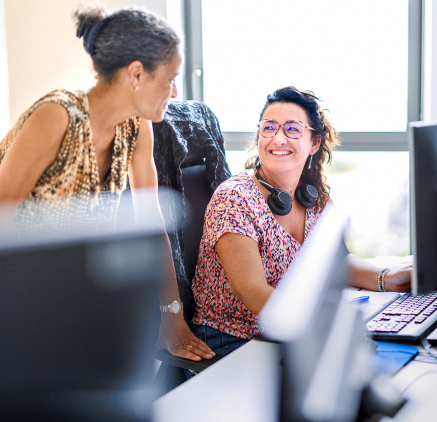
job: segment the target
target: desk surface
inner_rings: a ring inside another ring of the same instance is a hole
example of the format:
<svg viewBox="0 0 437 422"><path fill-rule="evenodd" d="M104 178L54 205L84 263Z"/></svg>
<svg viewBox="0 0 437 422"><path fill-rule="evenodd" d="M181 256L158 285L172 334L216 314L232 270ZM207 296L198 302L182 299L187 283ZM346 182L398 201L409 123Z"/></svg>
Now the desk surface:
<svg viewBox="0 0 437 422"><path fill-rule="evenodd" d="M243 346L188 381L157 400L154 404L154 422L166 422L174 420L181 422L212 421L265 422L278 420L279 378L279 352L276 344L253 340ZM429 420L435 420L437 412L437 364L411 361L392 378L392 383L409 401L398 413L393 420L398 422L413 422ZM384 422L392 420L385 417Z"/></svg>
<svg viewBox="0 0 437 422"><path fill-rule="evenodd" d="M436 420L437 410L437 364L419 362L413 360L409 363L392 378L393 383L408 401L406 405L399 411L393 420L397 422L413 422L429 420L429 421Z"/></svg>
<svg viewBox="0 0 437 422"><path fill-rule="evenodd" d="M191 379L168 393L156 401L154 405L154 422L183 421L196 422L215 421L225 422L236 421L265 422L278 420L279 380L279 353L277 344L252 340Z"/></svg>

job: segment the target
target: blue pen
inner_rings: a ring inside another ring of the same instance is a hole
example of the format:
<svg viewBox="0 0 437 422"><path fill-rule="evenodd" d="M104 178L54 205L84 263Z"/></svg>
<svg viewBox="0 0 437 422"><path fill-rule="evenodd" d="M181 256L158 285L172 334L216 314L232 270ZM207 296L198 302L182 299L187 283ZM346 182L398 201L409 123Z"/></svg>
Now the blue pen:
<svg viewBox="0 0 437 422"><path fill-rule="evenodd" d="M355 298L347 302L356 302L361 303L369 301L369 296L362 296Z"/></svg>

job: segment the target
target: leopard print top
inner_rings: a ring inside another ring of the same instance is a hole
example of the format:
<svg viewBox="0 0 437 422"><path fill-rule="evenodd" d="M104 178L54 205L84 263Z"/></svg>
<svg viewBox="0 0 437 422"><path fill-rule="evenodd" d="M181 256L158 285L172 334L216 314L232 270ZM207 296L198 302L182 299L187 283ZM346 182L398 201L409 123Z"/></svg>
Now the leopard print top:
<svg viewBox="0 0 437 422"><path fill-rule="evenodd" d="M54 162L44 171L28 196L20 207L19 219L22 223L30 219L34 225L35 215L49 214L44 217L50 220L52 227L63 228L67 227L69 219L74 215L76 222L80 221L87 225L96 223L89 220L91 214L99 215L95 220L103 216L108 220L115 220L117 196L123 188L139 130L140 118L134 117L116 126L116 131L110 172L101 187L89 119L89 105L87 95L81 91L55 90L40 99L21 115L14 126L0 143L0 164L4 157L26 120L39 105L49 102L54 102L65 107L69 115L70 120L58 154ZM65 204L69 206L70 213L65 212ZM100 211L96 214L96 205L101 205Z"/></svg>

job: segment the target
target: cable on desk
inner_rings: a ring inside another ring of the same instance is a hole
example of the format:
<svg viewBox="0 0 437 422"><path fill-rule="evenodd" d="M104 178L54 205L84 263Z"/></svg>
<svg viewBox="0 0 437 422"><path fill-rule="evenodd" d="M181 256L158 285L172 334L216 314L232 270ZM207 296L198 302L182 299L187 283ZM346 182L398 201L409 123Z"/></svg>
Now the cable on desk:
<svg viewBox="0 0 437 422"><path fill-rule="evenodd" d="M421 340L421 344L426 354L425 356L422 352L419 352L419 357L421 357L430 356L432 360L432 362L429 361L429 360L425 363L431 363L437 364L437 350L434 349L425 338ZM423 362L423 360L418 360L416 356L416 360L420 362Z"/></svg>
<svg viewBox="0 0 437 422"><path fill-rule="evenodd" d="M423 363L428 363L437 364L437 350L433 349L432 347L426 339L422 339L421 344L425 352L419 351L418 355L414 358L414 362L415 361ZM403 389L401 393L402 395L416 382L422 377L429 374L433 373L437 373L437 370L431 370L433 371L428 371L421 374L411 382Z"/></svg>
<svg viewBox="0 0 437 422"><path fill-rule="evenodd" d="M428 355L424 354L418 354L420 355L416 356L415 361L421 363L437 364L437 362L435 358L433 357L429 357Z"/></svg>

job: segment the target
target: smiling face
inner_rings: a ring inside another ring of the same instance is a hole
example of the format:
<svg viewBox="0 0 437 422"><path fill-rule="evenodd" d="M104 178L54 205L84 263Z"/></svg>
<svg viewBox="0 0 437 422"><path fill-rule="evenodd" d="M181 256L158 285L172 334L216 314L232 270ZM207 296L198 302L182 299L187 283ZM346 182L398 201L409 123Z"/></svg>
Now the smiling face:
<svg viewBox="0 0 437 422"><path fill-rule="evenodd" d="M305 128L302 137L295 139L291 139L286 136L282 127L280 127L278 133L272 138L267 138L258 133L258 144L259 156L261 160L263 172L274 177L279 173L294 173L300 177L307 158L317 152L320 142L320 136L315 136L312 130ZM311 126L305 111L301 106L293 103L280 103L276 102L269 105L263 113L262 119L268 119L275 120L279 125L283 125L287 122L291 120L302 122L306 126Z"/></svg>
<svg viewBox="0 0 437 422"><path fill-rule="evenodd" d="M180 72L180 68L182 63L182 57L179 50L170 62L160 65L151 73L143 69L138 85L138 92L137 92L139 115L155 122L159 122L163 120L165 112L167 109L170 98L175 98L177 94L175 79Z"/></svg>

